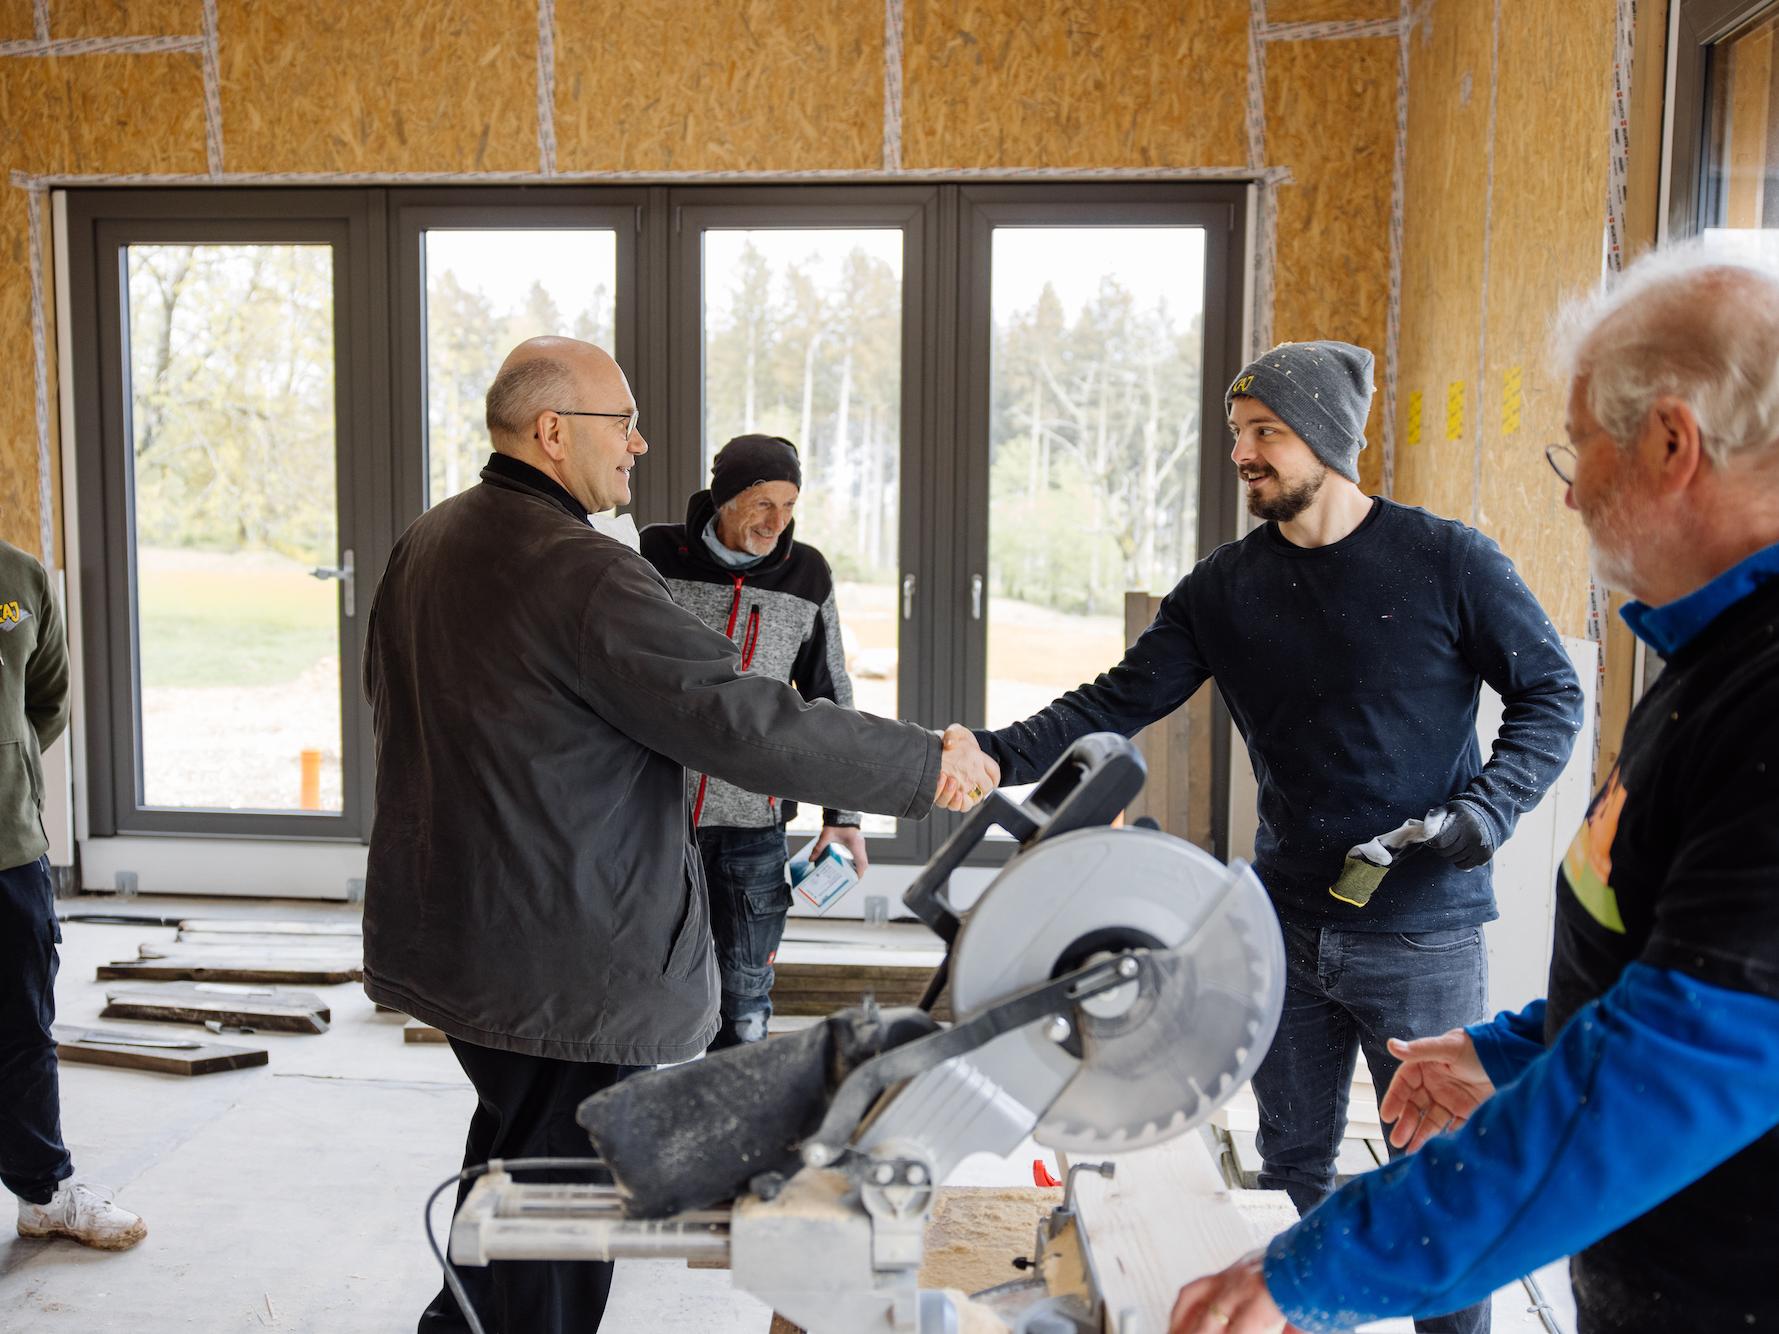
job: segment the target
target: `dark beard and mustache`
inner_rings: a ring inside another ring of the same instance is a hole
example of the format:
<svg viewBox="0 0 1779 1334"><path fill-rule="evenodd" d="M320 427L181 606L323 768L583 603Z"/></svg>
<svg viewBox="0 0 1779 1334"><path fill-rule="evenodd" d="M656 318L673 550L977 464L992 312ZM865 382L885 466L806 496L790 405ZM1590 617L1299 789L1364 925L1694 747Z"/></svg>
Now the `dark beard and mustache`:
<svg viewBox="0 0 1779 1334"><path fill-rule="evenodd" d="M1258 519L1280 523L1287 523L1295 519L1313 503L1326 478L1328 470L1324 465L1313 476L1291 486L1281 485L1277 493L1270 498L1262 499L1261 494L1250 489L1246 499L1248 511ZM1244 478L1265 475L1278 476L1274 470L1267 469L1265 473L1250 472L1243 474Z"/></svg>

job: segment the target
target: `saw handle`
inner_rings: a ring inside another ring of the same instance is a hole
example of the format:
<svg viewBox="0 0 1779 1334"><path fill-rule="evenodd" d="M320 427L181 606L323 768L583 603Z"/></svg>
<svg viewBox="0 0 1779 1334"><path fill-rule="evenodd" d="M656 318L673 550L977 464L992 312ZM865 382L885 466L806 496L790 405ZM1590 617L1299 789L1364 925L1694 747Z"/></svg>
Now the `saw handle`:
<svg viewBox="0 0 1779 1334"><path fill-rule="evenodd" d="M973 809L906 891L903 904L949 945L955 939L961 918L948 899L949 877L997 824L1019 841L1021 851L1046 838L1082 828L1108 825L1143 788L1147 768L1134 743L1116 733L1098 732L1076 739L1021 803L995 790ZM935 998L943 983L944 965L929 992Z"/></svg>

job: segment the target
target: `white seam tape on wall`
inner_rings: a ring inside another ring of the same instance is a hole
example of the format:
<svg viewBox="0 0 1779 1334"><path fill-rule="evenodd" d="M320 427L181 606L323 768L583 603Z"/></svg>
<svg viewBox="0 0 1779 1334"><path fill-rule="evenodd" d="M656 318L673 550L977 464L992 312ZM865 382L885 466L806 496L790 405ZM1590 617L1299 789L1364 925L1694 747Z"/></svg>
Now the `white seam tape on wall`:
<svg viewBox="0 0 1779 1334"><path fill-rule="evenodd" d="M43 282L43 265L45 258L42 211L44 191L34 188L28 191L28 204L31 289L31 329L34 357L34 402L39 476L38 499L40 526L40 551L44 567L53 572L57 564L54 547L53 496L51 473L47 372L46 317Z"/></svg>
<svg viewBox="0 0 1779 1334"><path fill-rule="evenodd" d="M883 170L893 173L900 172L902 155L903 40L904 0L885 0Z"/></svg>
<svg viewBox="0 0 1779 1334"><path fill-rule="evenodd" d="M1264 0L1251 0L1249 30L1248 69L1245 120L1249 166L1256 169L1264 160L1264 92L1263 49L1259 34L1265 25Z"/></svg>
<svg viewBox="0 0 1779 1334"><path fill-rule="evenodd" d="M1381 19L1265 24L1259 34L1263 41L1286 41L1331 40L1398 36L1407 19Z"/></svg>
<svg viewBox="0 0 1779 1334"><path fill-rule="evenodd" d="M48 0L33 0L33 12L34 34L37 40L41 42L46 42L50 40L50 21Z"/></svg>
<svg viewBox="0 0 1779 1334"><path fill-rule="evenodd" d="M539 0L537 18L537 117L540 172L546 177L554 177L557 171L557 146L554 122L555 58L554 44L555 30L554 0Z"/></svg>
<svg viewBox="0 0 1779 1334"><path fill-rule="evenodd" d="M203 60L203 81L207 166L211 177L219 177L224 169L220 87L217 0L203 0L204 37Z"/></svg>
<svg viewBox="0 0 1779 1334"><path fill-rule="evenodd" d="M56 57L106 53L113 54L141 54L191 52L203 52L207 39L200 35L143 37L97 37L55 40L20 40L0 42L0 57Z"/></svg>
<svg viewBox="0 0 1779 1334"><path fill-rule="evenodd" d="M1400 380L1400 339L1401 319L1409 60L1412 29L1411 0L1401 0L1401 16L1398 22L1398 70L1392 188L1389 233L1389 285L1385 352L1386 366L1382 444L1381 490L1386 497L1394 497L1397 454L1396 420Z"/></svg>

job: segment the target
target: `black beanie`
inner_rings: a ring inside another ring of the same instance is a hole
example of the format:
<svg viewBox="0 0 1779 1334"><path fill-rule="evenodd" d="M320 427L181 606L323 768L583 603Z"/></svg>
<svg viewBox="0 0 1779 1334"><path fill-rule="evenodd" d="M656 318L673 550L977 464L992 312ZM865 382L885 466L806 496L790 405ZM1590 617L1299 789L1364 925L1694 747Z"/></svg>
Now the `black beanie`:
<svg viewBox="0 0 1779 1334"><path fill-rule="evenodd" d="M1274 411L1328 467L1357 483L1357 458L1366 443L1364 431L1373 395L1373 356L1368 350L1342 342L1331 340L1280 344L1245 368L1226 393L1226 415L1237 397L1253 397Z"/></svg>
<svg viewBox="0 0 1779 1334"><path fill-rule="evenodd" d="M747 434L735 437L719 450L713 462L710 490L713 505L720 507L758 482L785 481L801 489L801 471L796 447L785 438L760 434Z"/></svg>

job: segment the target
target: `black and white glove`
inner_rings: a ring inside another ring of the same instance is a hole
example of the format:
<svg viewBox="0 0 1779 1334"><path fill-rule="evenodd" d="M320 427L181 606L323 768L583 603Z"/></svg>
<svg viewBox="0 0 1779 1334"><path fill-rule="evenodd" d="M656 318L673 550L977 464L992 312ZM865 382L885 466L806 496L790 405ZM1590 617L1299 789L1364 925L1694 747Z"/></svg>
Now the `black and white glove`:
<svg viewBox="0 0 1779 1334"><path fill-rule="evenodd" d="M1427 840L1426 846L1462 870L1474 869L1488 863L1495 851L1493 839L1487 826L1468 801L1454 801L1439 809L1448 817L1439 833Z"/></svg>

